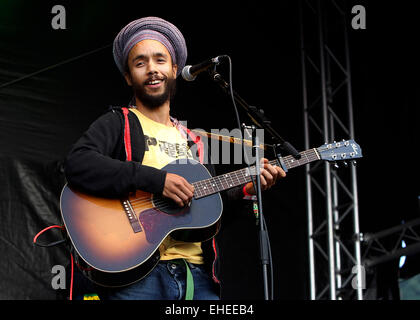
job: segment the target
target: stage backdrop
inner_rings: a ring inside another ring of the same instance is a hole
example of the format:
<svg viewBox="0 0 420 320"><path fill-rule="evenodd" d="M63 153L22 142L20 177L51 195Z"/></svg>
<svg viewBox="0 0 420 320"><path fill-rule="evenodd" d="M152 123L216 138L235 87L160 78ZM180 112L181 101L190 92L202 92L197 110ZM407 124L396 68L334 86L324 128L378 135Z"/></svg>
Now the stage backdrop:
<svg viewBox="0 0 420 320"><path fill-rule="evenodd" d="M97 117L111 105L126 105L132 95L113 61L111 44L118 31L129 22L143 16L159 16L172 22L184 33L189 51L188 65L222 54L228 54L233 60L233 87L250 104L264 109L274 128L298 149L303 151L303 131L298 11L297 1L284 1L273 7L273 2L241 2L228 7L222 6L192 14L198 2L167 2L160 6L106 1L60 2L65 9L65 29L56 29L58 11L52 11L55 1L30 2L19 0L3 0L0 4L0 250L0 299L67 299L69 282L64 290L53 290L51 283L55 274L51 271L56 264L64 266L69 274L70 257L64 247L40 248L33 245L33 238L43 228L60 223L59 194L66 181L63 172L63 160L72 145ZM400 24L388 21L386 6L364 2L372 19L365 31L351 31L351 40L356 136L365 153L365 159L359 161L360 213L362 231L377 231L417 215L417 196L419 192L415 157L411 157L412 150L418 148L418 100L417 91L418 79L411 81L405 76L418 70L418 49L412 48L413 20L401 18L411 11L404 7L393 8ZM302 168L290 171L287 178L264 195L264 209L272 243L276 299L308 299L308 273L304 176ZM263 299L262 276L259 260L257 229L254 216L247 205L224 213L229 216L220 233L222 266L223 298L240 299ZM203 73L195 82L178 81L177 94L171 112L177 119L186 120L190 128L233 130L236 126L233 108L229 97ZM58 230L50 230L38 240L45 242L57 240L62 236ZM218 167L219 173L238 168L229 164ZM250 124L249 119L241 112L241 121ZM219 69L227 77L226 65Z"/></svg>

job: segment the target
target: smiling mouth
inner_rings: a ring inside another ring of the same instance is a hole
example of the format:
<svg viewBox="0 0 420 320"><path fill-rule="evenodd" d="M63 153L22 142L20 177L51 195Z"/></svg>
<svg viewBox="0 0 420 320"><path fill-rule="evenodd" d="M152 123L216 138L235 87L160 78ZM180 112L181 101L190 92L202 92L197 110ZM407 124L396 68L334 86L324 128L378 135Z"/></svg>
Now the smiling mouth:
<svg viewBox="0 0 420 320"><path fill-rule="evenodd" d="M145 84L146 86L154 88L154 87L158 87L162 84L164 80L162 79L151 79L145 82Z"/></svg>

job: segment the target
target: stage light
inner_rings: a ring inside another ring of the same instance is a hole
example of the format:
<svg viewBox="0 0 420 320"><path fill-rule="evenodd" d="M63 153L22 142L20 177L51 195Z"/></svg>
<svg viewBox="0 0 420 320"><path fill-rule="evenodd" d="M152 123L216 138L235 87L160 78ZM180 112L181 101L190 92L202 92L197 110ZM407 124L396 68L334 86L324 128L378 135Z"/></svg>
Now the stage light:
<svg viewBox="0 0 420 320"><path fill-rule="evenodd" d="M399 268L403 268L401 267L405 264L406 258L406 256L401 256L400 259L399 264ZM406 244L404 240L402 240L401 245L402 248L405 248L406 246Z"/></svg>

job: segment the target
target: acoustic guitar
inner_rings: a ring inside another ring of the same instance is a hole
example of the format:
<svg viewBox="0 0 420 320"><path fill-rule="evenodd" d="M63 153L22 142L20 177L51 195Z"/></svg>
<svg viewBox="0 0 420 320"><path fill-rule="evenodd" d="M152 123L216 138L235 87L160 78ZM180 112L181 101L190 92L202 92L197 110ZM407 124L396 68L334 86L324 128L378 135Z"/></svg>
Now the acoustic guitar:
<svg viewBox="0 0 420 320"><path fill-rule="evenodd" d="M182 159L170 163L161 169L182 176L195 187L193 199L188 206L180 207L173 201L158 194L152 194L138 190L121 199L100 198L80 192L67 185L63 188L60 201L62 219L74 250L76 263L81 271L92 281L103 286L115 287L127 285L142 279L156 266L160 259L159 246L169 234L176 240L195 242L211 239L219 230L223 206L220 192L251 181L256 167L251 167L212 177L206 168L199 161ZM360 146L351 139L300 152L301 158L298 160L291 156L280 157L269 164L280 166L285 170L304 165L317 160L337 161L342 160L351 160L362 157Z"/></svg>

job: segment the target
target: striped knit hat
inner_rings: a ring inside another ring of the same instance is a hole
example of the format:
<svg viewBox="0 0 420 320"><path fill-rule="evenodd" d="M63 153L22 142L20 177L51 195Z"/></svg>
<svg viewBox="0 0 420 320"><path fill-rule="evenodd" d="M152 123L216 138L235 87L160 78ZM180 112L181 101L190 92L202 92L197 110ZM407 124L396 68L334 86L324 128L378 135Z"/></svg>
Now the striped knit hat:
<svg viewBox="0 0 420 320"><path fill-rule="evenodd" d="M158 41L163 44L170 53L173 63L178 65L177 76L181 73L187 58L187 49L184 37L177 27L169 22L157 17L145 17L131 22L122 29L115 38L113 45L113 53L114 59L118 68L123 75L126 70L127 60L130 50L139 42L146 39Z"/></svg>

